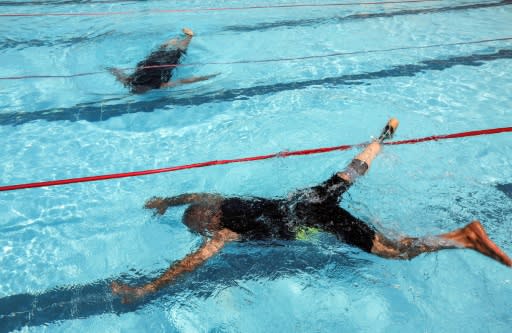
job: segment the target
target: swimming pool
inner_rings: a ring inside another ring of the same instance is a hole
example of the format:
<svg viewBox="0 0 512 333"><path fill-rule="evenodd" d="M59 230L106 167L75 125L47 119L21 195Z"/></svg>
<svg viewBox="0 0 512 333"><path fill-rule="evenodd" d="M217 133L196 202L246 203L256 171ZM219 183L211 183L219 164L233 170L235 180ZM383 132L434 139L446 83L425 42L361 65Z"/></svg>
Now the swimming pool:
<svg viewBox="0 0 512 333"><path fill-rule="evenodd" d="M392 115L401 121L396 140L482 129L511 126L511 77L512 38L510 1L435 1L374 4L356 0L341 6L245 8L253 6L297 5L298 1L112 1L0 2L1 13L47 14L58 13L67 15L0 16L0 57L2 78L26 76L0 80L0 185L98 175L368 141ZM421 256L412 261L394 261L373 257L321 233L309 241L231 244L209 262L143 302L124 305L110 293L109 285L114 279L139 284L154 278L172 263L199 246L201 238L190 233L180 222L184 208L170 210L164 217L155 217L141 207L148 198L190 192L213 192L228 195L284 196L295 189L315 185L346 165L357 152L353 150L219 166L142 177L0 192L0 330L46 331L235 332L389 332L404 331L443 332L508 332L511 326L512 282L511 270L471 251L447 251ZM512 255L512 178L510 133L386 147L365 177L346 194L341 205L359 217L391 233L431 235L457 228L474 219L481 219L493 240L506 252ZM221 73L210 81L132 96L104 70L111 66L131 68L161 42L179 33L183 26L190 26L196 33L183 66L177 69L177 78ZM162 9L227 8L222 10L166 12ZM65 76L60 78L33 78L48 75Z"/></svg>

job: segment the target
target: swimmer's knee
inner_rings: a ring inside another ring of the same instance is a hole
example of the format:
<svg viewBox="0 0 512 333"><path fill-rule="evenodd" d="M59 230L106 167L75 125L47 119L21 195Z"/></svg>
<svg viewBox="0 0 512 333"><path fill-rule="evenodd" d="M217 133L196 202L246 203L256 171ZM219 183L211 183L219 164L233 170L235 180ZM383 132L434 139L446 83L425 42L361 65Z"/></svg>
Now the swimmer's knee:
<svg viewBox="0 0 512 333"><path fill-rule="evenodd" d="M356 180L358 177L362 176L368 171L369 167L369 165L365 162L356 158L352 160L350 164L348 165L344 171L337 173L337 176L342 179L349 184L353 184Z"/></svg>
<svg viewBox="0 0 512 333"><path fill-rule="evenodd" d="M409 260L417 256L423 252L415 246L415 238L404 238L398 241L387 238L381 234L376 234L373 239L371 249L370 251L371 253L384 258L392 259L405 260Z"/></svg>

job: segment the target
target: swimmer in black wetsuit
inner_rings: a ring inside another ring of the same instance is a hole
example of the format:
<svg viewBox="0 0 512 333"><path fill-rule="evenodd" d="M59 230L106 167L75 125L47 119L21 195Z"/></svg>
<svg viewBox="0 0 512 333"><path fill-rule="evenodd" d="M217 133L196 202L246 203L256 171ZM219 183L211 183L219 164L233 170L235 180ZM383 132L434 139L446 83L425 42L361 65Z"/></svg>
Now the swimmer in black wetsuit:
<svg viewBox="0 0 512 333"><path fill-rule="evenodd" d="M298 191L286 198L277 199L226 197L214 194L185 194L168 198L152 198L146 203L145 208L153 209L162 216L170 206L189 205L184 214L184 223L193 231L205 236L207 240L200 248L172 266L160 277L144 286L134 287L120 284L116 282L112 283L113 292L123 297L123 302L129 302L148 293L154 292L170 283L179 275L193 270L221 250L227 242L239 240L296 239L305 228L313 228L332 233L344 242L381 257L399 259L411 259L423 253L456 248L467 248L475 250L508 266L512 266L512 260L496 245L488 237L479 221L474 221L464 227L448 233L426 238L406 237L399 239L391 239L340 207L339 202L343 193L348 190L358 177L364 175L380 150L382 141L391 137L398 125L398 120L392 119L385 128L379 139L372 142L342 171L337 173L320 185Z"/></svg>
<svg viewBox="0 0 512 333"><path fill-rule="evenodd" d="M155 51L150 54L145 60L141 61L137 64L137 68L134 73L128 76L122 70L115 68L108 69L114 76L134 93L143 93L149 90L169 87L173 87L178 85L207 80L215 75L204 76L187 78L174 81L170 81L173 71L180 61L181 57L185 54L189 44L194 34L189 28L183 28L184 38L180 40L176 39L172 39L163 44Z"/></svg>

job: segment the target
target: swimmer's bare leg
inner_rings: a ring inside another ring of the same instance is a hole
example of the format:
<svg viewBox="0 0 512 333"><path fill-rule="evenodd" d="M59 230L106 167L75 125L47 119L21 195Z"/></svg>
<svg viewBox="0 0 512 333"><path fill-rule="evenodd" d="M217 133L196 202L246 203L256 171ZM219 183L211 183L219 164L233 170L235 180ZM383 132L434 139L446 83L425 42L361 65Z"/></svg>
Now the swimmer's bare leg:
<svg viewBox="0 0 512 333"><path fill-rule="evenodd" d="M179 42L178 38L174 38L167 41L160 46L160 50L164 50L168 48L174 48L178 47Z"/></svg>
<svg viewBox="0 0 512 333"><path fill-rule="evenodd" d="M388 121L388 122L378 139L373 141L360 153L359 153L345 169L345 170L337 173L338 176L350 185L354 183L357 178L365 174L369 168L373 159L377 156L380 151L382 142L392 137L397 128L399 123L397 119L393 118Z"/></svg>
<svg viewBox="0 0 512 333"><path fill-rule="evenodd" d="M160 49L165 49L169 47L172 47L181 49L182 51L186 51L191 41L194 34L192 30L188 28L183 28L182 30L185 35L186 36L182 39L174 38L167 41L160 46Z"/></svg>
<svg viewBox="0 0 512 333"><path fill-rule="evenodd" d="M180 275L184 273L193 271L202 264L221 250L227 242L233 241L239 238L238 234L228 229L224 228L214 233L212 238L205 241L201 247L196 251L188 255L183 259L169 267L160 277L145 285L135 287L122 284L114 281L111 285L113 293L122 297L123 303L131 302L148 294L156 291L168 285L176 279Z"/></svg>
<svg viewBox="0 0 512 333"><path fill-rule="evenodd" d="M497 261L507 266L512 267L512 261L487 235L479 221L473 221L464 227L451 232L432 237L416 238L406 237L396 241L388 239L381 234L377 234L374 238L371 252L381 257L399 259L411 259L422 253L434 252L446 249L465 248L472 249Z"/></svg>
<svg viewBox="0 0 512 333"><path fill-rule="evenodd" d="M125 72L120 69L116 68L107 68L108 71L115 76L117 80L126 85L128 82L129 76L124 73Z"/></svg>
<svg viewBox="0 0 512 333"><path fill-rule="evenodd" d="M185 35L185 37L179 42L178 46L181 50L186 51L194 35L194 32L189 28L183 28L182 31Z"/></svg>
<svg viewBox="0 0 512 333"><path fill-rule="evenodd" d="M188 193L172 197L168 197L164 198L160 197L154 197L150 199L145 203L144 208L149 209L155 209L156 214L162 215L166 212L167 208L173 206L177 206L189 204L197 204L202 203L210 205L213 205L223 200L222 196L216 194L204 193Z"/></svg>
<svg viewBox="0 0 512 333"><path fill-rule="evenodd" d="M196 77L192 77L164 83L160 84L160 88L166 88L179 86L184 84L188 84L207 80L218 75L219 74L214 74L210 75Z"/></svg>

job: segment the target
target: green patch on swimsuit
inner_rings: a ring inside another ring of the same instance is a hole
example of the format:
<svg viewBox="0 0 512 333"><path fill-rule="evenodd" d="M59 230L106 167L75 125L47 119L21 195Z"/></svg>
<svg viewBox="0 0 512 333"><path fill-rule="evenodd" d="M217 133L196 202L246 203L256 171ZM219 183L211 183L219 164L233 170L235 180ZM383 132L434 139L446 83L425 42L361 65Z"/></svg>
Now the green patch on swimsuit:
<svg viewBox="0 0 512 333"><path fill-rule="evenodd" d="M307 241L307 240L311 240L312 237L317 234L321 231L319 228L311 227L301 227L301 228L297 230L295 237L296 240Z"/></svg>

